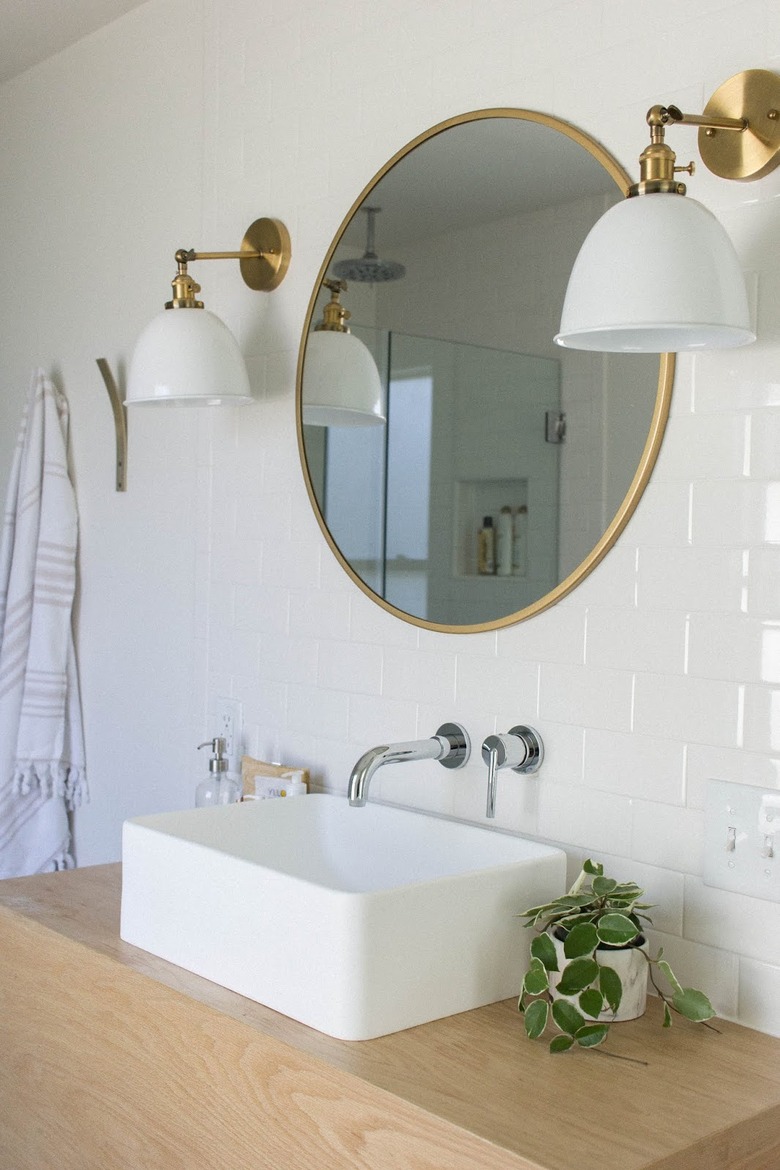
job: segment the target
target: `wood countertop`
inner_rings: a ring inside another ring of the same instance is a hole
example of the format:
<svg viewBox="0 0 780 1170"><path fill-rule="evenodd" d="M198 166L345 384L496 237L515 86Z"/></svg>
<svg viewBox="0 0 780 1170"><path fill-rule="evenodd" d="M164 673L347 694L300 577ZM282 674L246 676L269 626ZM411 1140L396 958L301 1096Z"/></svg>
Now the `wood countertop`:
<svg viewBox="0 0 780 1170"><path fill-rule="evenodd" d="M119 940L121 866L111 865L0 882L0 1170L251 1170L714 1170L780 1170L780 1040L721 1021L721 1035L676 1019L672 1030L661 1029L657 1001L642 1019L613 1027L607 1048L618 1060L593 1049L551 1057L544 1043L527 1041L513 1000L500 1003L375 1040L350 1043L329 1038Z"/></svg>

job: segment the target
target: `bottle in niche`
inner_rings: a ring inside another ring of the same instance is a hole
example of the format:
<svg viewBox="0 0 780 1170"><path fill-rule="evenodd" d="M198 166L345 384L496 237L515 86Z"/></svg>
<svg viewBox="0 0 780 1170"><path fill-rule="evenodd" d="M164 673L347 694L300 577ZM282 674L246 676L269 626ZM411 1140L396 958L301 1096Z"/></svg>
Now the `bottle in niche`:
<svg viewBox="0 0 780 1170"><path fill-rule="evenodd" d="M480 575L495 575L495 536L492 517L486 515L483 519L483 525L478 534L478 547L477 570Z"/></svg>
<svg viewBox="0 0 780 1170"><path fill-rule="evenodd" d="M513 568L513 522L512 509L508 506L503 506L500 511L496 534L496 576L508 576L512 574Z"/></svg>
<svg viewBox="0 0 780 1170"><path fill-rule="evenodd" d="M514 511L513 520L512 553L512 575L524 576L527 572L528 509L526 505L521 505Z"/></svg>

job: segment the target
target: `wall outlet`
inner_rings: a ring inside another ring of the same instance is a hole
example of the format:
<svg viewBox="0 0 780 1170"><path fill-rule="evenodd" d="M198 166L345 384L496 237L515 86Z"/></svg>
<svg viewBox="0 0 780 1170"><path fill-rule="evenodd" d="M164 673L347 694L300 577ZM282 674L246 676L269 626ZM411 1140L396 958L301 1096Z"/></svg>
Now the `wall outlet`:
<svg viewBox="0 0 780 1170"><path fill-rule="evenodd" d="M232 764L236 763L242 752L243 720L242 703L238 700L221 697L216 697L214 707L215 715L214 728L214 735L224 738L226 742L225 754L230 760Z"/></svg>
<svg viewBox="0 0 780 1170"><path fill-rule="evenodd" d="M705 826L704 884L745 894L762 899L780 902L780 791L717 780L708 780Z"/></svg>

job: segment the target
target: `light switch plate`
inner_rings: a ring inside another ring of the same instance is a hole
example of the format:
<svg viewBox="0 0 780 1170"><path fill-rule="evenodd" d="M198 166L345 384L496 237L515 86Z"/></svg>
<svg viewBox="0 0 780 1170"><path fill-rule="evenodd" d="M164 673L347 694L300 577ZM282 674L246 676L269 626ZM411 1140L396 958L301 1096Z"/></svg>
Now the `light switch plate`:
<svg viewBox="0 0 780 1170"><path fill-rule="evenodd" d="M763 899L780 902L780 791L712 779L708 781L705 819L704 869L703 878L705 884Z"/></svg>
<svg viewBox="0 0 780 1170"><path fill-rule="evenodd" d="M224 738L226 742L225 753L229 760L231 769L237 769L237 761L242 751L243 721L243 710L242 703L238 700L218 696L214 701L214 719L213 724L216 728L215 734Z"/></svg>

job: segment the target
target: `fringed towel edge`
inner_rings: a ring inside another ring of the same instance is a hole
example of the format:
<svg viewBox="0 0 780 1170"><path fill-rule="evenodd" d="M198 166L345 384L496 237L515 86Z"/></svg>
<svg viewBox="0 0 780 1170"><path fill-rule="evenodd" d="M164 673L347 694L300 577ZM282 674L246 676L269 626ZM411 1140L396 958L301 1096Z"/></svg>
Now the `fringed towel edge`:
<svg viewBox="0 0 780 1170"><path fill-rule="evenodd" d="M85 768L76 766L60 761L16 760L12 781L14 794L25 796L37 788L47 798L58 796L64 798L69 809L74 810L89 799L89 795Z"/></svg>

